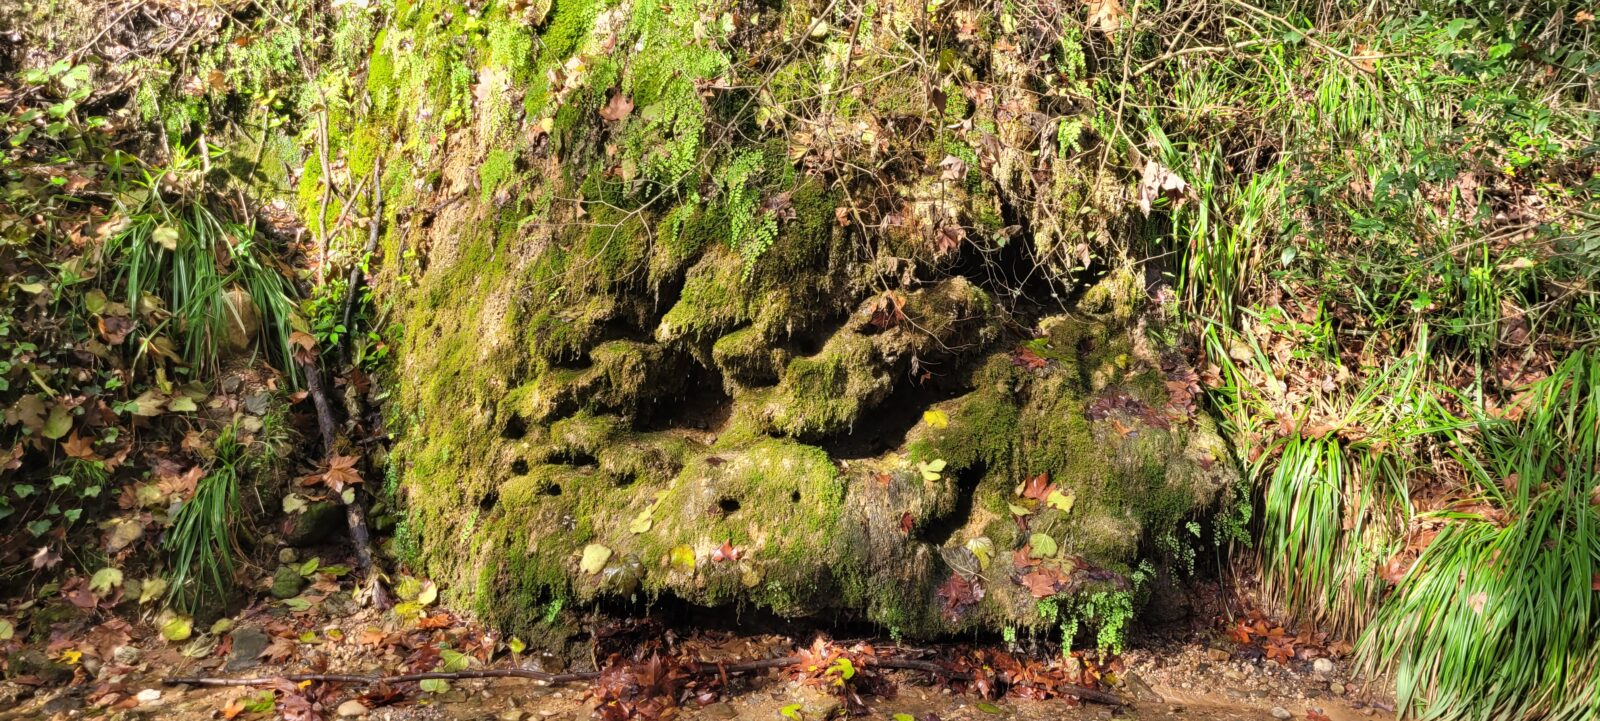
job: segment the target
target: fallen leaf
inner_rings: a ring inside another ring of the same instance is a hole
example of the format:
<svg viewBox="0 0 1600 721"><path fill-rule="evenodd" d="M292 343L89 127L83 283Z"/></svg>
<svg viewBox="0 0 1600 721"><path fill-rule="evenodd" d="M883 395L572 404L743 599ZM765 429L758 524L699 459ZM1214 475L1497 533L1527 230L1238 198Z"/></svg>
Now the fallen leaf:
<svg viewBox="0 0 1600 721"><path fill-rule="evenodd" d="M949 419L946 411L934 409L924 412L923 419L928 425L934 428L941 429L948 427Z"/></svg>
<svg viewBox="0 0 1600 721"><path fill-rule="evenodd" d="M192 622L188 617L176 616L161 626L161 636L169 642L177 643L189 639L192 634Z"/></svg>
<svg viewBox="0 0 1600 721"><path fill-rule="evenodd" d="M1054 557L1058 551L1058 547L1053 537L1043 533L1035 533L1030 536L1029 543L1033 549L1030 555L1035 558L1045 558Z"/></svg>
<svg viewBox="0 0 1600 721"><path fill-rule="evenodd" d="M1153 160L1148 160L1144 168L1139 188L1139 206L1144 215L1149 215L1157 199L1165 198L1176 204L1180 204L1186 199L1188 186L1185 180L1170 169Z"/></svg>
<svg viewBox="0 0 1600 721"><path fill-rule="evenodd" d="M619 122L628 116L634 108L634 103L629 97L619 91L613 94L604 107L600 109L599 114L602 119L611 122Z"/></svg>
<svg viewBox="0 0 1600 721"><path fill-rule="evenodd" d="M612 550L605 546L598 544L589 544L583 550L579 568L583 572L591 575L599 573L605 566L612 554Z"/></svg>

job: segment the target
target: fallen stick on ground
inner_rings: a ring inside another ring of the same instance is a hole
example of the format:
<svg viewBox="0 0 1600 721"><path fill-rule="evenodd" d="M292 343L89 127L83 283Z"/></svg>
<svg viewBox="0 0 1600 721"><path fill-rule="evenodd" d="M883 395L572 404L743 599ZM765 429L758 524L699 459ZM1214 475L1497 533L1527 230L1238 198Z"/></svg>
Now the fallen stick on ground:
<svg viewBox="0 0 1600 721"><path fill-rule="evenodd" d="M271 685L283 681L296 683L308 681L373 685L382 684L389 685L434 679L453 680L496 678L524 678L552 685L596 680L601 672L581 672L554 674L530 669L480 669L454 672L429 672L389 676L373 676L354 674L288 674L275 676L246 678L186 677L165 678L161 681L167 685L210 686L214 687ZM803 661L798 656L786 656L769 659L726 664L698 663L693 671L701 675L746 673L796 665ZM945 668L931 661L909 659L873 658L862 663L873 667L921 671L958 680L970 680L970 674ZM1055 692L1089 702L1115 706L1127 705L1120 697L1111 693L1069 684L1053 686Z"/></svg>

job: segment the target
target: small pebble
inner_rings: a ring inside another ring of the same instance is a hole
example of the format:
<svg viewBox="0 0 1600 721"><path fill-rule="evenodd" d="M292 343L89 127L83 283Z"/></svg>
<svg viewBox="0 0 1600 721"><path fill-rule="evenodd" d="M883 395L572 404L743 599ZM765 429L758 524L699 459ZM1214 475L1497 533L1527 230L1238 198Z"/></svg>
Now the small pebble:
<svg viewBox="0 0 1600 721"><path fill-rule="evenodd" d="M525 711L518 709L511 709L501 713L498 717L499 721L522 721L529 715Z"/></svg>
<svg viewBox="0 0 1600 721"><path fill-rule="evenodd" d="M145 689L138 692L135 697L138 702L142 704L152 703L160 699L161 695L161 691L154 689Z"/></svg>
<svg viewBox="0 0 1600 721"><path fill-rule="evenodd" d="M1339 682L1333 682L1329 684L1329 691L1336 696L1343 696L1347 691L1347 690L1344 684Z"/></svg>
<svg viewBox="0 0 1600 721"><path fill-rule="evenodd" d="M348 718L365 716L369 710L359 700L351 699L340 704L336 710L336 714L340 717Z"/></svg>
<svg viewBox="0 0 1600 721"><path fill-rule="evenodd" d="M1232 654L1223 649L1215 648L1207 648L1206 654L1212 661L1220 663L1226 662L1231 659Z"/></svg>
<svg viewBox="0 0 1600 721"><path fill-rule="evenodd" d="M297 558L297 553L294 548L287 547L280 549L278 554L280 563L288 564L296 562Z"/></svg>
<svg viewBox="0 0 1600 721"><path fill-rule="evenodd" d="M1312 667L1315 672L1321 674L1332 674L1336 669L1335 664L1329 659L1319 657L1313 661Z"/></svg>
<svg viewBox="0 0 1600 721"><path fill-rule="evenodd" d="M1292 714L1286 709L1282 707L1273 707L1270 711L1271 715L1276 719L1285 720L1292 718Z"/></svg>
<svg viewBox="0 0 1600 721"><path fill-rule="evenodd" d="M141 650L135 646L127 645L122 645L114 648L112 654L113 658L116 663L128 666L136 665L139 661L142 655Z"/></svg>

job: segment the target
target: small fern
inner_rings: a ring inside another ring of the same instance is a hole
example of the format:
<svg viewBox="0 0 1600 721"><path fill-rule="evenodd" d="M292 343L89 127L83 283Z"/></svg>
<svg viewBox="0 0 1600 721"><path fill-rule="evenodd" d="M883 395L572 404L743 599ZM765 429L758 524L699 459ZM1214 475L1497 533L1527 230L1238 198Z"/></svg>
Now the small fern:
<svg viewBox="0 0 1600 721"><path fill-rule="evenodd" d="M760 172L765 162L765 153L759 149L738 154L729 164L722 179L730 226L729 241L732 249L739 253L743 260L743 279L748 280L756 262L775 242L778 231L777 217L772 211L760 208L761 197L758 189L752 181Z"/></svg>

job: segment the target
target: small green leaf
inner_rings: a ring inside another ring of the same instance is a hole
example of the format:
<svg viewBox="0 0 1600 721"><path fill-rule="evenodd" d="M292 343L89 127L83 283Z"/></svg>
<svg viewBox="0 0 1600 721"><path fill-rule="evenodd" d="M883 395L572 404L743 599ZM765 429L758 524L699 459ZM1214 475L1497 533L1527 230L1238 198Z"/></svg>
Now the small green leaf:
<svg viewBox="0 0 1600 721"><path fill-rule="evenodd" d="M89 589L97 594L104 595L123 583L123 574L121 570L113 568L103 568L96 572L92 577L89 584Z"/></svg>
<svg viewBox="0 0 1600 721"><path fill-rule="evenodd" d="M946 466L946 462L942 459L935 459L928 462L919 462L918 465L919 472L924 480L931 481L939 480L942 472Z"/></svg>
<svg viewBox="0 0 1600 721"><path fill-rule="evenodd" d="M507 645L508 650L513 654L520 654L526 649L526 645L520 638L513 636L508 640Z"/></svg>
<svg viewBox="0 0 1600 721"><path fill-rule="evenodd" d="M1005 712L1000 707L988 702L980 701L974 706L980 711L984 713L996 715L1002 714Z"/></svg>
<svg viewBox="0 0 1600 721"><path fill-rule="evenodd" d="M0 642L11 640L14 636L15 631L14 624L8 619L0 618Z"/></svg>
<svg viewBox="0 0 1600 721"><path fill-rule="evenodd" d="M1008 507L1011 513L1016 516L1026 516L1031 514L1032 510L1014 503L1008 503Z"/></svg>
<svg viewBox="0 0 1600 721"><path fill-rule="evenodd" d="M55 405L51 410L41 430L41 435L48 439L55 440L64 437L71 428L72 420L69 410L61 405Z"/></svg>
<svg viewBox="0 0 1600 721"><path fill-rule="evenodd" d="M298 572L303 577L308 577L315 573L320 566L320 558L314 557L299 565Z"/></svg>
<svg viewBox="0 0 1600 721"><path fill-rule="evenodd" d="M977 537L969 540L965 545L968 551L972 553L977 559L979 564L980 570L987 570L993 555L994 547L992 540L986 537Z"/></svg>
<svg viewBox="0 0 1600 721"><path fill-rule="evenodd" d="M295 597L283 601L283 604L289 608L294 612L304 612L310 609L310 602L303 598Z"/></svg>
<svg viewBox="0 0 1600 721"><path fill-rule="evenodd" d="M189 618L182 616L175 616L161 627L161 636L168 641L175 643L187 640L192 634L192 622Z"/></svg>
<svg viewBox="0 0 1600 721"><path fill-rule="evenodd" d="M214 622L208 632L213 635L221 635L233 629L235 622L229 618L221 618Z"/></svg>
<svg viewBox="0 0 1600 721"><path fill-rule="evenodd" d="M160 599L166 593L168 586L168 582L164 579L160 577L152 577L144 580L139 597L139 602L141 605L148 604Z"/></svg>
<svg viewBox="0 0 1600 721"><path fill-rule="evenodd" d="M675 570L687 573L693 573L696 566L696 556L693 548L686 544L673 547L670 553L670 565Z"/></svg>
<svg viewBox="0 0 1600 721"><path fill-rule="evenodd" d="M442 670L449 673L454 673L464 670L470 666L472 661L472 657L464 653L450 649L442 649L440 653L442 662Z"/></svg>
<svg viewBox="0 0 1600 721"><path fill-rule="evenodd" d="M419 682L420 689L426 692L434 694L440 694L448 692L450 687L447 681L443 679L425 679Z"/></svg>
<svg viewBox="0 0 1600 721"><path fill-rule="evenodd" d="M194 400L186 396L181 395L173 398L167 403L167 409L173 412L194 412L198 410L197 405Z"/></svg>
<svg viewBox="0 0 1600 721"><path fill-rule="evenodd" d="M804 716L801 710L803 708L802 704L791 704L781 708L779 712L784 717L798 721L803 721Z"/></svg>
<svg viewBox="0 0 1600 721"><path fill-rule="evenodd" d="M913 715L906 713L895 713L892 717L892 721L916 721Z"/></svg>
<svg viewBox="0 0 1600 721"><path fill-rule="evenodd" d="M1052 490L1048 495L1045 501L1046 506L1057 508L1064 513L1070 513L1075 502L1075 495L1071 494L1063 493L1059 490Z"/></svg>
<svg viewBox="0 0 1600 721"><path fill-rule="evenodd" d="M1030 536L1029 542L1032 548L1030 553L1030 557L1035 558L1044 558L1053 557L1057 554L1058 548L1057 544L1051 536L1043 533L1035 533Z"/></svg>

